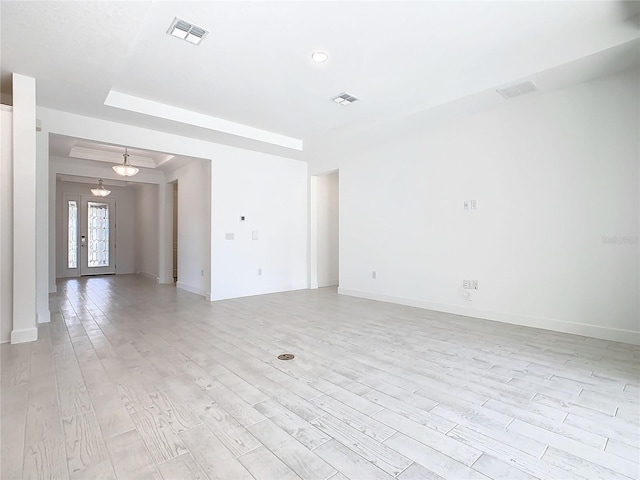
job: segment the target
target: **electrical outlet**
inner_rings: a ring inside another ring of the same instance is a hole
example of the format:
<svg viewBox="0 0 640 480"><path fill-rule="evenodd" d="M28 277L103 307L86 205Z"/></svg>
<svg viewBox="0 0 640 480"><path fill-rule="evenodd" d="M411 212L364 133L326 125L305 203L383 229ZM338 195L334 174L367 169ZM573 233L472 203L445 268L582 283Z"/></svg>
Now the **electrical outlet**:
<svg viewBox="0 0 640 480"><path fill-rule="evenodd" d="M372 271L371 276L372 279L376 279L377 277L377 273L376 271Z"/></svg>
<svg viewBox="0 0 640 480"><path fill-rule="evenodd" d="M225 235L225 239L228 240L234 240L235 236L234 233L226 233Z"/></svg>

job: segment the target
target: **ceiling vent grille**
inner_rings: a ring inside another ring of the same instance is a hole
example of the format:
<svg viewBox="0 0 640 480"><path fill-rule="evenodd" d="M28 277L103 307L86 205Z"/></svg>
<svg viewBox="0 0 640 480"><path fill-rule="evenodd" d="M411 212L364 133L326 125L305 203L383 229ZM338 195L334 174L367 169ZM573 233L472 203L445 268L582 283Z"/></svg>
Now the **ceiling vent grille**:
<svg viewBox="0 0 640 480"><path fill-rule="evenodd" d="M359 99L348 93L345 92L331 99L331 100L343 106L347 106Z"/></svg>
<svg viewBox="0 0 640 480"><path fill-rule="evenodd" d="M522 83L503 88L496 91L506 99L510 99L526 94L531 93L537 90L536 86L531 81L527 81Z"/></svg>
<svg viewBox="0 0 640 480"><path fill-rule="evenodd" d="M202 40L209 32L206 30L176 17L171 24L166 33L170 35L187 41L198 46Z"/></svg>

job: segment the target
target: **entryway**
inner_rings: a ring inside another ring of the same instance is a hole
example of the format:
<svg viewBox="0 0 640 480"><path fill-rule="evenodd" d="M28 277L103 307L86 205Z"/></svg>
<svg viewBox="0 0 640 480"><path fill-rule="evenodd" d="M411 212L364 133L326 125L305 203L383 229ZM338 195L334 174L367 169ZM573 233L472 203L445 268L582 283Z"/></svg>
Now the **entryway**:
<svg viewBox="0 0 640 480"><path fill-rule="evenodd" d="M64 267L65 276L71 277L78 276L112 274L116 273L116 204L115 199L111 199L66 193L61 207L63 215L64 243L58 251L62 250L67 254L63 256L65 263Z"/></svg>

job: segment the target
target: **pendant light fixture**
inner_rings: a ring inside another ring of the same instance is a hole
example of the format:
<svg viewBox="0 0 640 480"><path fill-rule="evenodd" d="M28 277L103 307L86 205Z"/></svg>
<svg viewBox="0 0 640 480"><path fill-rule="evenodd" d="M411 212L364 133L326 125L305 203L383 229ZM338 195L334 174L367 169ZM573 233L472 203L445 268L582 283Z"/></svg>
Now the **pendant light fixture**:
<svg viewBox="0 0 640 480"><path fill-rule="evenodd" d="M112 167L115 172L119 175L127 177L136 175L139 171L139 168L135 167L130 164L128 159L129 155L127 152L127 148L125 146L125 153L123 154L124 160L123 164L119 165L116 165Z"/></svg>
<svg viewBox="0 0 640 480"><path fill-rule="evenodd" d="M103 184L103 180L99 178L98 185L96 188L92 188L91 191L94 196L100 197L104 197L108 196L111 192L111 191L105 188Z"/></svg>

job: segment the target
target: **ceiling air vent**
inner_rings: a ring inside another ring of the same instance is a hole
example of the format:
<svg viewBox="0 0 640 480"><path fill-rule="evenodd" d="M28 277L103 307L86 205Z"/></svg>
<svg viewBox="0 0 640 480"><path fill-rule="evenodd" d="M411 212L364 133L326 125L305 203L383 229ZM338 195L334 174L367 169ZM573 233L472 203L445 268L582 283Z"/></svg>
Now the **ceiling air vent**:
<svg viewBox="0 0 640 480"><path fill-rule="evenodd" d="M506 99L510 99L526 94L533 92L537 90L536 86L531 81L527 81L522 83L503 88L496 91Z"/></svg>
<svg viewBox="0 0 640 480"><path fill-rule="evenodd" d="M170 35L187 41L198 46L201 41L209 32L204 29L176 17L173 21L167 32Z"/></svg>
<svg viewBox="0 0 640 480"><path fill-rule="evenodd" d="M331 99L333 101L343 106L347 106L354 102L358 100L358 98L357 98L352 95L348 93L345 92Z"/></svg>

